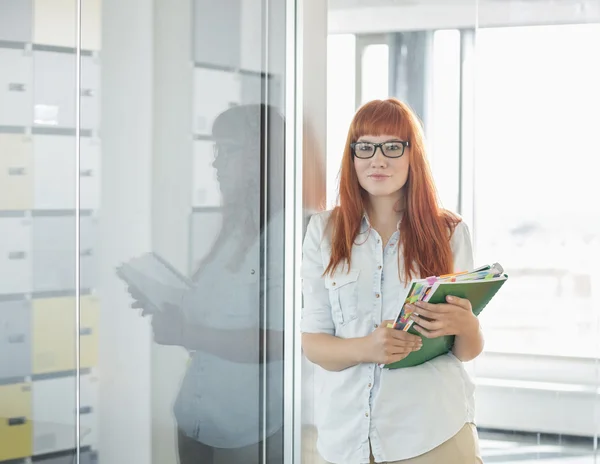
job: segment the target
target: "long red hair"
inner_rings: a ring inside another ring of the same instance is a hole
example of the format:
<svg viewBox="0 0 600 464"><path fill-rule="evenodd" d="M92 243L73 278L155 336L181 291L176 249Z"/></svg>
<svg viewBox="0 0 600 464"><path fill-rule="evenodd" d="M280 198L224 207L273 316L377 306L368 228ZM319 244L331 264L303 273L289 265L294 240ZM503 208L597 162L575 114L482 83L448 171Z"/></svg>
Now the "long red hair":
<svg viewBox="0 0 600 464"><path fill-rule="evenodd" d="M404 275L398 276L407 282L414 278L424 278L429 276L446 274L453 272L453 257L450 245L450 238L456 226L461 220L458 216L444 209L440 206L430 167L425 155L424 138L421 123L408 105L393 99L371 101L360 108L354 117L349 129L347 140L343 155L340 177L339 204L333 211L328 226L332 236L332 246L330 262L324 274L333 274L341 263L346 262L350 269L352 248L359 233L369 194L359 185L350 144L357 141L361 136L395 135L410 143L404 156L409 156L409 173L404 187L405 207L400 227L400 240L398 245L401 249L404 257Z"/></svg>

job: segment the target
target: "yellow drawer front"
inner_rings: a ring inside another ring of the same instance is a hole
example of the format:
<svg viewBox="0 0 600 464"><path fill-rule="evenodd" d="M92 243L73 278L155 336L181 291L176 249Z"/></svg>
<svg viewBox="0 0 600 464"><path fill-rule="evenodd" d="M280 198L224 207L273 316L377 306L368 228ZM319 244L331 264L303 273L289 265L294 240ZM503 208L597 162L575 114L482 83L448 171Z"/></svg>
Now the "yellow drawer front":
<svg viewBox="0 0 600 464"><path fill-rule="evenodd" d="M31 209L33 204L33 155L31 139L22 134L0 134L0 210L24 210Z"/></svg>
<svg viewBox="0 0 600 464"><path fill-rule="evenodd" d="M33 299L33 374L40 374L66 371L75 369L76 352L75 297L58 297L60 298Z"/></svg>
<svg viewBox="0 0 600 464"><path fill-rule="evenodd" d="M0 461L23 458L32 455L31 392L31 388L29 384L15 384L0 386Z"/></svg>
<svg viewBox="0 0 600 464"><path fill-rule="evenodd" d="M80 320L80 349L81 347L80 367L85 368L93 367L97 365L98 353L98 338L99 316L99 300L93 296L82 296L80 302L80 309L81 313Z"/></svg>

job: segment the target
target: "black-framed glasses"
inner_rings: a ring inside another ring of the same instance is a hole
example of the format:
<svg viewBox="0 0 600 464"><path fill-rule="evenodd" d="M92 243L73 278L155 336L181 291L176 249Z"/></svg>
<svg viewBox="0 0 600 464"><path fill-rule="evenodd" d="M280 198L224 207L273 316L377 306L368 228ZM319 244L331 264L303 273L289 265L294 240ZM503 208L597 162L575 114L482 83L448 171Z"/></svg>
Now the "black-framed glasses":
<svg viewBox="0 0 600 464"><path fill-rule="evenodd" d="M409 142L407 141L393 140L395 141L390 141L381 143L361 142L351 143L352 152L355 157L362 159L367 159L373 157L375 154L378 147L384 155L389 158L399 158L404 154L405 148L409 146Z"/></svg>

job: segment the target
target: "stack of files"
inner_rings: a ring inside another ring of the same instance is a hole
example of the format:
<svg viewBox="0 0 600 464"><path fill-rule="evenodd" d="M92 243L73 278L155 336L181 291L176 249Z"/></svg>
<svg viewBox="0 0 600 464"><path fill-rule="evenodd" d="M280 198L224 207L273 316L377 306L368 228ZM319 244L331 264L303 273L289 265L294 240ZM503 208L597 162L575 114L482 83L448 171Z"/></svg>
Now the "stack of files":
<svg viewBox="0 0 600 464"><path fill-rule="evenodd" d="M413 280L393 325L388 326L393 328L421 336L423 340L423 344L420 350L412 352L405 358L398 362L380 366L393 369L416 366L449 352L454 342L454 336L445 336L434 338L425 338L413 328L412 312L405 305L422 301L434 304L447 303L446 296L454 296L470 300L474 315L478 316L488 304L507 280L508 276L500 264L496 263L491 265L485 265L470 271L439 276L433 276L423 279Z"/></svg>

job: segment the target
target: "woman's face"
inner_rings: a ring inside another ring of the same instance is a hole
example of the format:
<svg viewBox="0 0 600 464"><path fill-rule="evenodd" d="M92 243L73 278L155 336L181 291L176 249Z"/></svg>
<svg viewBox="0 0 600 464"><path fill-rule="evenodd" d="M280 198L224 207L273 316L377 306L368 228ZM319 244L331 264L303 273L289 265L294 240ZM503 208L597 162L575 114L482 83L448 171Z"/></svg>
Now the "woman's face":
<svg viewBox="0 0 600 464"><path fill-rule="evenodd" d="M372 197L387 197L392 196L397 197L407 181L409 170L409 149L404 147L398 142L403 140L395 135L370 136L366 135L358 138L357 143L364 142L378 144L384 142L384 146L375 148L375 153L372 157L361 159L360 156L369 156L372 152L372 147L368 145L355 145L354 165L360 185ZM383 155L382 148L389 156L397 156L403 153L401 157L393 158Z"/></svg>
<svg viewBox="0 0 600 464"><path fill-rule="evenodd" d="M226 203L239 202L244 202L244 199L251 196L256 193L248 190L255 190L253 179L257 177L260 169L258 157L249 152L243 145L229 141L220 141L215 144L215 157L213 163L223 198Z"/></svg>

